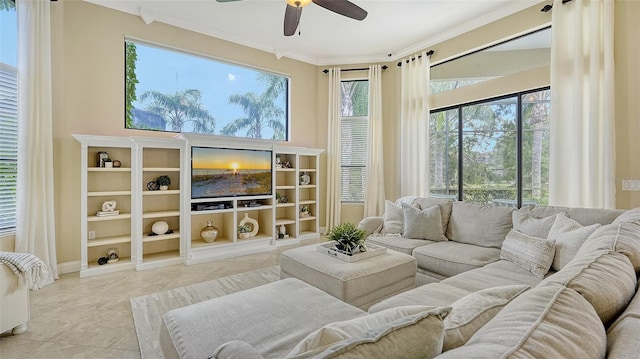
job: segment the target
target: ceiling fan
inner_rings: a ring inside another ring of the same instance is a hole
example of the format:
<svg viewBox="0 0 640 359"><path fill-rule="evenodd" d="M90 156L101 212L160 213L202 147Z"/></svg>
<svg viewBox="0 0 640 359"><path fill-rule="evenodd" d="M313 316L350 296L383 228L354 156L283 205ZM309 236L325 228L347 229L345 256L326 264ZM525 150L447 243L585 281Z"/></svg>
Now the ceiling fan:
<svg viewBox="0 0 640 359"><path fill-rule="evenodd" d="M312 2L326 9L341 15L361 21L366 18L367 12L363 9L348 0L285 0L287 3L284 19L284 35L289 36L293 35L298 27L301 15L302 8ZM215 1L223 3L225 2L242 1L240 0L217 0Z"/></svg>

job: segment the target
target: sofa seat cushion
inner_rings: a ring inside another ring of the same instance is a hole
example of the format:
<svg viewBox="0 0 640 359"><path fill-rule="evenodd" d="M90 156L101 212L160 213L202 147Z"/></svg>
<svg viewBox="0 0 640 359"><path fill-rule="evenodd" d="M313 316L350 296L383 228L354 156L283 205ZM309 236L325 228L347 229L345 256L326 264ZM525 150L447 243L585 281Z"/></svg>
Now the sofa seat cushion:
<svg viewBox="0 0 640 359"><path fill-rule="evenodd" d="M437 243L436 241L427 240L421 239L405 238L400 235L371 235L367 237L366 242L376 244L405 254L412 255L414 249L421 246Z"/></svg>
<svg viewBox="0 0 640 359"><path fill-rule="evenodd" d="M172 310L164 314L160 338L162 348L166 358L207 358L222 344L236 340L242 340L248 343L266 358L283 358L294 346L315 329L332 322L360 317L367 314L364 311L345 303L322 291L297 279L290 278L208 300L185 307Z"/></svg>
<svg viewBox="0 0 640 359"><path fill-rule="evenodd" d="M512 216L513 208L492 206L461 202L454 202L451 217L447 228L446 235L450 240L462 243L472 244L483 247L500 248L506 235L512 228Z"/></svg>
<svg viewBox="0 0 640 359"><path fill-rule="evenodd" d="M440 283L432 283L411 289L386 299L373 305L368 309L369 313L374 313L391 308L406 306L412 306L416 305L442 307L447 307L459 299L471 293L467 290Z"/></svg>
<svg viewBox="0 0 640 359"><path fill-rule="evenodd" d="M500 249L484 247L450 241L439 242L415 248L413 251L413 255L416 259L418 267L423 269L446 277L450 277L470 270L482 267L487 264L497 261L500 255Z"/></svg>
<svg viewBox="0 0 640 359"><path fill-rule="evenodd" d="M221 359L265 359L254 347L249 344L243 341L239 340L235 340L223 344L216 349L210 358Z"/></svg>
<svg viewBox="0 0 640 359"><path fill-rule="evenodd" d="M465 272L444 280L441 283L447 284L473 292L492 287L520 284L527 285L534 287L539 284L542 280L527 270L510 261L500 260L480 268Z"/></svg>
<svg viewBox="0 0 640 359"><path fill-rule="evenodd" d="M608 325L626 308L636 291L636 275L628 258L622 254L603 250L593 252L577 256L560 271L545 279L539 286L551 286L559 284L575 290L583 296L595 309L604 324Z"/></svg>
<svg viewBox="0 0 640 359"><path fill-rule="evenodd" d="M604 358L606 353L606 336L604 328L594 308L576 291L561 285L543 287L536 287L518 296L477 332L473 336L464 346L448 351L437 357L441 359L462 358Z"/></svg>

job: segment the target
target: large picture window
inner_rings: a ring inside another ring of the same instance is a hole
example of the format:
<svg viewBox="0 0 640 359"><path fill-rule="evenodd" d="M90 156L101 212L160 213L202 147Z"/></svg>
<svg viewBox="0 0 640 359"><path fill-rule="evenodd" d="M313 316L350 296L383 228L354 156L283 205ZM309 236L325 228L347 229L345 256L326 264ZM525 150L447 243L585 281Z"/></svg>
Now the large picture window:
<svg viewBox="0 0 640 359"><path fill-rule="evenodd" d="M210 59L132 40L125 40L125 128L179 132L189 132L285 141L289 139L289 81L288 77Z"/></svg>
<svg viewBox="0 0 640 359"><path fill-rule="evenodd" d="M550 107L550 89L543 89L470 104L465 104L432 112L430 117L431 195L451 196L464 201L505 206L542 205L548 204L548 174Z"/></svg>

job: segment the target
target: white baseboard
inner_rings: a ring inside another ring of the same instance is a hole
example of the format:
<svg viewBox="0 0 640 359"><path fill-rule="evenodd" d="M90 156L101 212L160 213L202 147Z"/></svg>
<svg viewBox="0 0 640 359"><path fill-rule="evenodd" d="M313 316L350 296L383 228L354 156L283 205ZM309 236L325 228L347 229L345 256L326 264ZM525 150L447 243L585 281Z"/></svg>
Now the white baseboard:
<svg viewBox="0 0 640 359"><path fill-rule="evenodd" d="M80 261L72 261L74 262L70 262L58 263L57 268L58 266L58 275L70 273L79 272L81 267Z"/></svg>

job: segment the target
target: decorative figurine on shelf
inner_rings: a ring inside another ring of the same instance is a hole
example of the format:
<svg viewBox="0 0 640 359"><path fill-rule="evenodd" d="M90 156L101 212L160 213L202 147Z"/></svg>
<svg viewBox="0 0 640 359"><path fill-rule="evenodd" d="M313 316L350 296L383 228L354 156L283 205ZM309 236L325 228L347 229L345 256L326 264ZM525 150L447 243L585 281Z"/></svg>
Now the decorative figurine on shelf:
<svg viewBox="0 0 640 359"><path fill-rule="evenodd" d="M284 195L281 195L279 203L288 203L288 196Z"/></svg>
<svg viewBox="0 0 640 359"><path fill-rule="evenodd" d="M101 211L96 212L96 216L99 217L112 216L119 215L119 210L116 209L117 203L115 200L109 200L111 201L106 201L102 203Z"/></svg>
<svg viewBox="0 0 640 359"><path fill-rule="evenodd" d="M311 180L311 179L308 173L307 172L303 172L303 173L300 177L300 185L309 185Z"/></svg>
<svg viewBox="0 0 640 359"><path fill-rule="evenodd" d="M286 228L282 223L279 227L278 236L279 239L281 239L285 238L286 234Z"/></svg>
<svg viewBox="0 0 640 359"><path fill-rule="evenodd" d="M117 160L113 160L112 163L113 163L113 167L116 168L120 168L122 164L121 161Z"/></svg>
<svg viewBox="0 0 640 359"><path fill-rule="evenodd" d="M282 168L281 158L280 155L276 155L276 168Z"/></svg>
<svg viewBox="0 0 640 359"><path fill-rule="evenodd" d="M96 167L105 167L104 162L105 160L109 158L109 156L107 152L101 151L99 152L97 152L97 158Z"/></svg>
<svg viewBox="0 0 640 359"><path fill-rule="evenodd" d="M104 161L104 167L107 168L111 168L113 167L113 163L111 159L110 158L106 158Z"/></svg>
<svg viewBox="0 0 640 359"><path fill-rule="evenodd" d="M106 263L114 263L119 261L119 253L117 248L109 248L106 253L107 258L108 256L108 262Z"/></svg>
<svg viewBox="0 0 640 359"><path fill-rule="evenodd" d="M168 190L170 183L171 185L171 180L169 176L164 175L157 178L156 181L158 185L160 190Z"/></svg>
<svg viewBox="0 0 640 359"><path fill-rule="evenodd" d="M292 165L290 161L286 161L282 162L282 168L292 168Z"/></svg>
<svg viewBox="0 0 640 359"><path fill-rule="evenodd" d="M300 210L299 218L305 218L310 216L309 210L307 206L302 206Z"/></svg>
<svg viewBox="0 0 640 359"><path fill-rule="evenodd" d="M276 192L276 196L275 194L276 199L276 203L280 203L281 197L280 193Z"/></svg>
<svg viewBox="0 0 640 359"><path fill-rule="evenodd" d="M158 221L154 222L151 229L153 234L158 235L166 234L169 230L169 226L167 222L163 221Z"/></svg>
<svg viewBox="0 0 640 359"><path fill-rule="evenodd" d="M254 219L250 218L246 212L244 217L239 223L238 230L239 238L244 239L249 238L255 236L258 232L259 226L258 222Z"/></svg>
<svg viewBox="0 0 640 359"><path fill-rule="evenodd" d="M200 232L200 237L207 243L213 243L218 237L220 232L218 228L214 226L212 221L207 221L206 225Z"/></svg>

